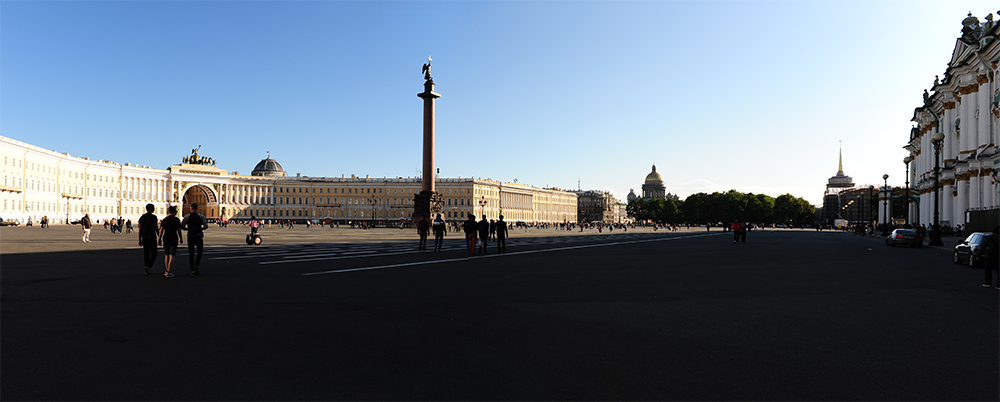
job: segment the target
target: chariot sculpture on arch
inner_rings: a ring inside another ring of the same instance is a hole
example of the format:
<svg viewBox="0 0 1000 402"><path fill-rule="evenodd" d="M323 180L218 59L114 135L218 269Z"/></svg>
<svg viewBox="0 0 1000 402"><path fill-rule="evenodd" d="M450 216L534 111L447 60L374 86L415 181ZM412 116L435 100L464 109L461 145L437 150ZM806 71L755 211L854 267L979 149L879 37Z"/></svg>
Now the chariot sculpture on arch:
<svg viewBox="0 0 1000 402"><path fill-rule="evenodd" d="M192 155L182 158L182 163L192 164L196 164L214 166L216 165L216 161L212 158L197 155L201 147L199 144L198 148L192 149Z"/></svg>

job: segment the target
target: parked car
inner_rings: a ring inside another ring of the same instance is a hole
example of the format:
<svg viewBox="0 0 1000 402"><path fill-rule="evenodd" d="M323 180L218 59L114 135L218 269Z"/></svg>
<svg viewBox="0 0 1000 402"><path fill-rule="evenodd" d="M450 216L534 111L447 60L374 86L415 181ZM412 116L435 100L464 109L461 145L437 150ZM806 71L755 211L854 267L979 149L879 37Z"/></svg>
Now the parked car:
<svg viewBox="0 0 1000 402"><path fill-rule="evenodd" d="M964 241L955 246L953 256L953 262L956 264L967 264L970 266L975 266L986 258L986 250L985 245L992 233L980 232L974 232L967 237Z"/></svg>
<svg viewBox="0 0 1000 402"><path fill-rule="evenodd" d="M919 233L911 229L894 229L885 240L886 245L891 246L904 245L908 245L920 248L922 247L923 238Z"/></svg>
<svg viewBox="0 0 1000 402"><path fill-rule="evenodd" d="M8 219L1 222L0 221L0 226L18 226L19 224L20 223L16 220L12 219Z"/></svg>

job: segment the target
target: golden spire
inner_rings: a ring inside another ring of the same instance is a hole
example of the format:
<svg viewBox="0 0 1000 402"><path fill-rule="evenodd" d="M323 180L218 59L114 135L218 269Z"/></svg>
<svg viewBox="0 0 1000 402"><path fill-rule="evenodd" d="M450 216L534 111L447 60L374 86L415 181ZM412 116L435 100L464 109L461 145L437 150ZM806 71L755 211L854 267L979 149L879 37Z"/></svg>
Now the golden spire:
<svg viewBox="0 0 1000 402"><path fill-rule="evenodd" d="M838 141L840 142L839 161L838 174L843 174L842 152L842 141Z"/></svg>

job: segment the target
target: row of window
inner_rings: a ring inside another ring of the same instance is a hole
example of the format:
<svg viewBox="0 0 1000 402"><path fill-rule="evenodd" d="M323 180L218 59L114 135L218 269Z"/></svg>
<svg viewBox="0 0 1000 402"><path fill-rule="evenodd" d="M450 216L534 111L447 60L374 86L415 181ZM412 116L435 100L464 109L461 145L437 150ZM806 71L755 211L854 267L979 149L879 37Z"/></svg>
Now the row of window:
<svg viewBox="0 0 1000 402"><path fill-rule="evenodd" d="M28 162L27 167L29 171L38 172L46 174L54 174L56 170L56 166L42 164L37 162ZM23 159L12 158L8 156L4 156L4 166L10 166L16 168L22 168ZM86 177L89 181L92 176L95 181L104 182L117 182L117 176L93 175L87 174ZM60 173L61 176L77 179L81 179L84 177L84 173L77 171L71 171L64 168Z"/></svg>
<svg viewBox="0 0 1000 402"><path fill-rule="evenodd" d="M390 189L392 194L414 194L414 188L401 189L397 188L373 188L369 187L363 188L331 188L327 187L326 193L381 194L388 194ZM277 193L310 193L310 188L312 193L317 193L317 187L306 188L300 187L277 187ZM454 189L448 188L446 189L441 189L442 193L451 194L470 194L472 189ZM324 188L318 188L319 193L323 193Z"/></svg>
<svg viewBox="0 0 1000 402"><path fill-rule="evenodd" d="M36 201L31 200L23 202L24 211L32 215L47 215L66 214L67 204L47 201ZM70 213L80 213L117 214L117 205L95 205L93 204L85 206L79 203L73 204L72 202L70 206ZM3 208L1 211L18 211L22 210L22 200L8 199L4 198L2 202ZM144 211L144 207L123 207L123 214L139 214Z"/></svg>

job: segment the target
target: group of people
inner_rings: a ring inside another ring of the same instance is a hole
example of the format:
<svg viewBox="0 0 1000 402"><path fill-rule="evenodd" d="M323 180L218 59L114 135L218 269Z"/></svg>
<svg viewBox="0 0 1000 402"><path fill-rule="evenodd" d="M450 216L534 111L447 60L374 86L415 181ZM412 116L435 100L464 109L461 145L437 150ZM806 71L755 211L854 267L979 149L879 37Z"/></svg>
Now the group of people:
<svg viewBox="0 0 1000 402"><path fill-rule="evenodd" d="M171 205L167 210L168 216L160 221L152 212L156 209L152 203L145 206L147 212L138 219L138 245L143 248L144 270L146 275L150 275L158 253L158 246L163 246L165 269L164 276L169 278L175 275L171 272L178 245L184 243L182 231L187 230L190 270L190 276L199 276L199 269L204 247L204 230L208 229L208 219L202 214L198 212L198 204L191 204L191 212L181 220L177 218L177 207ZM88 212L80 221L83 228L83 242L90 242L90 233L93 225ZM131 220L127 224L131 232Z"/></svg>
<svg viewBox="0 0 1000 402"><path fill-rule="evenodd" d="M508 229L507 225L503 220L503 215L499 216L497 221L487 220L486 215L482 215L482 221L476 222L474 214L468 214L468 218L463 225L463 229L466 236L466 244L468 252L473 256L476 252L477 247L480 254L486 254L488 240L492 238L496 239L497 245L498 253L506 252L506 245L505 241L508 234Z"/></svg>
<svg viewBox="0 0 1000 402"><path fill-rule="evenodd" d="M143 233L142 217L140 218L139 233L139 244L144 247L146 274L150 275L150 269L155 261L156 255L156 245L164 246L165 258L165 277L173 277L171 267L178 245L183 243L182 230L186 230L188 234L188 248L190 272L191 277L199 275L199 267L203 253L204 241L204 230L208 229L208 219L202 214L198 212L198 204L194 203L190 205L191 212L180 221L176 216L178 209L174 206L168 207L168 216L161 221L157 231L156 216L152 214L153 204L146 205L147 212L144 216L151 229ZM151 247L147 247L143 243L151 243L155 237L156 243Z"/></svg>
<svg viewBox="0 0 1000 402"><path fill-rule="evenodd" d="M466 237L466 248L470 255L476 255L477 249L480 254L487 254L487 247L489 239L495 239L498 253L506 252L506 239L509 234L508 226L501 215L495 220L488 220L484 214L481 221L476 222L474 214L468 214L468 219L461 225ZM441 251L443 238L447 233L447 225L441 214L437 214L432 224L428 221L426 216L421 216L417 224L417 231L420 238L418 250L426 250L427 239L429 232L433 231L435 238L433 251Z"/></svg>
<svg viewBox="0 0 1000 402"><path fill-rule="evenodd" d="M734 221L730 227L734 235L734 243L745 243L748 229L748 224L738 221Z"/></svg>
<svg viewBox="0 0 1000 402"><path fill-rule="evenodd" d="M127 233L131 233L133 225L130 219L126 221L121 217L116 219L104 220L104 226L105 230L109 230L113 234L122 234L124 229Z"/></svg>

